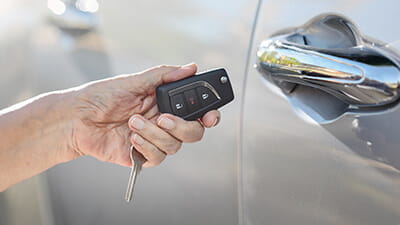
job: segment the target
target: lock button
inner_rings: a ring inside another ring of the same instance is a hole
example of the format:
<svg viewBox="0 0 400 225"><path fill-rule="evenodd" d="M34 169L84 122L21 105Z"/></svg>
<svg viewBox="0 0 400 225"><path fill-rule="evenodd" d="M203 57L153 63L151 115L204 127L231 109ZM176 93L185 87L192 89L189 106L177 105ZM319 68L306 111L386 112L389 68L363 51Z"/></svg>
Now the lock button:
<svg viewBox="0 0 400 225"><path fill-rule="evenodd" d="M182 116L187 114L187 107L182 94L178 94L171 97L171 106L173 110L173 112L177 115Z"/></svg>

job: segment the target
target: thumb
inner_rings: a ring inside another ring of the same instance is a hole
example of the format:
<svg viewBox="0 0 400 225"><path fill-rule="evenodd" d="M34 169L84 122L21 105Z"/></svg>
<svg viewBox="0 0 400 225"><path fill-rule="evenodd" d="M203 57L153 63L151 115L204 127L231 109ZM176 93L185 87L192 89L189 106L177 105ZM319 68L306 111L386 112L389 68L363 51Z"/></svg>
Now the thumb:
<svg viewBox="0 0 400 225"><path fill-rule="evenodd" d="M197 70L197 64L191 63L183 66L161 66L152 68L144 72L137 76L138 79L136 83L142 91L147 92L154 92L155 88L163 84L175 81L191 76L195 74Z"/></svg>

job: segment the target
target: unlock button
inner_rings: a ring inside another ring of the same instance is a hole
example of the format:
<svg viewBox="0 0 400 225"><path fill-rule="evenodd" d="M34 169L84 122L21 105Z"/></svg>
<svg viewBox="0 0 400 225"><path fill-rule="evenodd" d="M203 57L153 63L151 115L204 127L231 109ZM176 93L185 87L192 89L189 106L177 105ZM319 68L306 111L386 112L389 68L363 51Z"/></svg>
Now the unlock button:
<svg viewBox="0 0 400 225"><path fill-rule="evenodd" d="M198 94L200 97L200 101L201 101L203 106L209 105L217 101L218 100L214 93L208 88L206 87L200 86L202 87L197 87L196 90Z"/></svg>
<svg viewBox="0 0 400 225"><path fill-rule="evenodd" d="M176 115L183 116L187 114L187 109L186 104L185 102L182 94L178 94L171 97L171 106L173 111Z"/></svg>

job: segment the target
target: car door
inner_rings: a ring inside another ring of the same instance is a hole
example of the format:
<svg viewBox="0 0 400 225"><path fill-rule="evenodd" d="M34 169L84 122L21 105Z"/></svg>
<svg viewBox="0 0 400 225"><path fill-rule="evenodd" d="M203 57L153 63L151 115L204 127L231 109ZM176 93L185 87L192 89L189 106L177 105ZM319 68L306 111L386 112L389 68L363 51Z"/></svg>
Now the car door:
<svg viewBox="0 0 400 225"><path fill-rule="evenodd" d="M248 67L242 104L241 129L241 142L239 199L241 203L239 211L240 224L354 224L400 224L400 188L399 153L400 146L398 132L399 110L396 98L389 104L376 101L366 107L352 107L342 100L347 97L337 97L334 92L339 90L346 94L352 86L335 80L332 93L327 89L326 77L317 77L319 82L302 82L309 75L313 77L318 69L324 69L329 75L335 63L342 63L339 59L343 52L353 51L350 60L364 57L364 50L369 49L377 52L368 69L363 70L362 75L374 77L366 80L372 83L382 80L388 84L393 72L381 70L387 65L380 65L377 58L383 55L389 56L395 79L398 71L396 42L400 35L397 25L399 15L396 9L400 4L396 1L352 1L287 1L262 1L259 7L257 24L250 62L258 63L257 68ZM296 51L297 57L318 57L308 59L306 67L315 66L308 72L300 67L306 64L298 64L296 57L289 58L281 52ZM312 33L314 39L307 43L295 41L298 36L284 36L290 33ZM345 46L351 35L371 40L375 44L358 42L353 46ZM331 64L325 56L331 53L336 62ZM363 88L374 90L383 86L369 86L364 84ZM355 69L352 64L347 64L341 68ZM394 89L396 93L398 80L393 80ZM277 44L272 55L271 43ZM285 82L274 78L286 76ZM369 68L377 68L370 75ZM288 73L282 72L282 68L287 69ZM265 59L264 64L260 63L260 59ZM266 52L262 42L270 52ZM266 73L263 66L270 69ZM312 19L306 26L301 26ZM259 58L263 53L266 58ZM318 27L324 23L325 28ZM360 104L368 104L360 100ZM318 17L322 13L329 13Z"/></svg>

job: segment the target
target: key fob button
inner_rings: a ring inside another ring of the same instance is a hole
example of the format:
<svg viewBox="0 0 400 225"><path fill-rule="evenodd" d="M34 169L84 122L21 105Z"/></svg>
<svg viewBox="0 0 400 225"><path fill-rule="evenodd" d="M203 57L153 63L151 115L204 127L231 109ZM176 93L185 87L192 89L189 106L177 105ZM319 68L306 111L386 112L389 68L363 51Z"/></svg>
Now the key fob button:
<svg viewBox="0 0 400 225"><path fill-rule="evenodd" d="M173 112L177 115L182 116L187 114L187 107L182 94L178 94L171 97L171 105Z"/></svg>
<svg viewBox="0 0 400 225"><path fill-rule="evenodd" d="M198 94L199 97L200 95L200 100L203 106L206 106L211 104L217 101L218 100L214 93L208 88L206 87L197 87L196 90Z"/></svg>
<svg viewBox="0 0 400 225"><path fill-rule="evenodd" d="M189 113L195 112L201 108L201 105L197 95L194 89L192 89L184 92L184 96L188 106L188 109Z"/></svg>
<svg viewBox="0 0 400 225"><path fill-rule="evenodd" d="M160 112L165 113L170 113L189 121L193 121L199 119L206 113L211 110L217 109L232 101L234 98L233 92L229 77L225 69L221 68L212 70L193 76L188 77L184 79L162 85L156 88L157 105Z"/></svg>

